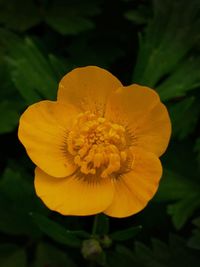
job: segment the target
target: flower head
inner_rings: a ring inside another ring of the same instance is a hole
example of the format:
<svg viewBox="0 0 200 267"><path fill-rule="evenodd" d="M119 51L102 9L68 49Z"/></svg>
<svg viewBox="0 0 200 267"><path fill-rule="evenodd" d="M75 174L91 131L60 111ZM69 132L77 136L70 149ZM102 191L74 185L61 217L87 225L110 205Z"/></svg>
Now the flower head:
<svg viewBox="0 0 200 267"><path fill-rule="evenodd" d="M49 208L65 215L89 215L102 212L113 217L126 217L138 212L144 208L157 190L162 171L162 167L159 158L167 148L171 132L171 125L167 110L161 102L157 93L150 88L134 84L124 87L119 80L107 71L98 67L89 66L75 69L63 77L59 85L57 101L44 101L31 105L21 116L19 128L19 138L26 149L29 156L37 166L35 172L35 186L37 194Z"/></svg>

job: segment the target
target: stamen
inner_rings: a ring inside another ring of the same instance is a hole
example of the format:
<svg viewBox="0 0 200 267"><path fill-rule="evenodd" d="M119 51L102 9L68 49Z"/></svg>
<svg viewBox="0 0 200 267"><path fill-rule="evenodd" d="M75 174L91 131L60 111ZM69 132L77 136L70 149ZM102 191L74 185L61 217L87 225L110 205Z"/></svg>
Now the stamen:
<svg viewBox="0 0 200 267"><path fill-rule="evenodd" d="M74 122L73 128L71 132L69 132L68 139L68 150L70 154L74 156L74 163L80 167L80 171L84 174L96 174L97 170L102 178L106 178L113 174L118 172L127 159L127 145L125 133L125 129L123 126L109 122L109 121L102 117L98 117L94 114L89 112L85 112L80 114Z"/></svg>

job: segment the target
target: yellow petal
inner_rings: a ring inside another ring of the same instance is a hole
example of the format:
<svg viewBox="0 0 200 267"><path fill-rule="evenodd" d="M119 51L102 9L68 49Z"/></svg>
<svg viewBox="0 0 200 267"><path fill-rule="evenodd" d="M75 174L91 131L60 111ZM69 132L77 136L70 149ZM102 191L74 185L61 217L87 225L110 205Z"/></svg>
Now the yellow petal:
<svg viewBox="0 0 200 267"><path fill-rule="evenodd" d="M66 141L68 129L70 129L73 121L74 117L76 117L78 112L73 106L69 105L64 105L56 102L50 101L42 101L37 103L30 106L22 115L20 119L19 129L18 134L20 140L26 149L29 156L34 163L44 171L50 175L57 177L64 177L73 173L76 168L72 161L69 157L67 152L67 148Z"/></svg>
<svg viewBox="0 0 200 267"><path fill-rule="evenodd" d="M78 178L74 175L61 179L57 179L48 175L42 171L38 168L36 168L35 173L35 187L37 195L40 197L49 209L56 211L64 215L77 215L82 216L96 214L101 212L107 208L110 204L112 200L113 196L113 185L110 179L101 179L100 183L91 182Z"/></svg>
<svg viewBox="0 0 200 267"><path fill-rule="evenodd" d="M116 92L114 92L109 96L105 117L114 122L125 125L129 130L133 138L132 145L143 148L148 151L154 153L158 156L162 155L166 149L168 145L171 133L171 125L169 116L166 108L160 101L158 94L153 90L147 87L142 86L134 84L126 87L119 88Z"/></svg>
<svg viewBox="0 0 200 267"><path fill-rule="evenodd" d="M146 150L154 153L159 157L164 153L169 143L170 138L171 134L171 124L167 109L166 109L165 105L160 102L153 108L151 110L146 116L137 126L135 129L135 134L136 138L133 146L137 146Z"/></svg>
<svg viewBox="0 0 200 267"><path fill-rule="evenodd" d="M113 217L126 217L134 214L142 210L147 204L149 200L153 197L157 190L160 178L162 174L162 167L160 162L158 158L152 153L146 152L143 150L136 149L138 150L132 151L133 157L132 170L121 177L115 181L115 192L113 201L111 204L104 212L106 214Z"/></svg>
<svg viewBox="0 0 200 267"><path fill-rule="evenodd" d="M117 89L117 88L122 86L121 82L109 72L101 68L94 66L89 66L87 67L77 68L73 70L63 77L59 85L58 96L58 101L65 103L70 103L79 107L84 111L88 111L88 110L101 116L104 114L106 104L108 96L112 91Z"/></svg>

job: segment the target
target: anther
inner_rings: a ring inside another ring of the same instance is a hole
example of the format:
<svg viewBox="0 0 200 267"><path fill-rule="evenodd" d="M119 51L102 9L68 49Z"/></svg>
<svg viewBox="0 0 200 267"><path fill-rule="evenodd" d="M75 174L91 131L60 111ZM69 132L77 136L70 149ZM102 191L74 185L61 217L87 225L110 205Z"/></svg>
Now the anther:
<svg viewBox="0 0 200 267"><path fill-rule="evenodd" d="M87 175L90 174L95 175L98 168L101 170L100 177L105 178L109 177L113 173L117 173L120 169L122 163L123 165L127 158L126 146L125 129L122 125L114 124L101 117L97 117L96 115L89 112L85 112L80 114L74 122L73 128L68 137L68 152L74 156L74 163L80 167L80 172Z"/></svg>

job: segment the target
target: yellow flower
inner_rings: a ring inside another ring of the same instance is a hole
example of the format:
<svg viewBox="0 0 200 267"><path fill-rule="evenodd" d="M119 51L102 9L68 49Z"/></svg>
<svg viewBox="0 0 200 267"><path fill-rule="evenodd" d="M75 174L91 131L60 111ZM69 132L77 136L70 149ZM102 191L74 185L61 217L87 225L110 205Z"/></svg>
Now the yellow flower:
<svg viewBox="0 0 200 267"><path fill-rule="evenodd" d="M19 137L29 156L37 166L35 172L35 188L37 194L49 208L65 215L90 215L102 212L112 217L125 217L136 213L143 209L154 195L157 190L162 171L162 167L159 158L167 148L171 132L171 126L169 116L165 106L160 101L158 94L150 88L134 84L129 86L123 86L119 80L106 70L93 66L75 69L63 77L59 85L57 101L44 101L31 105L21 116L19 128Z"/></svg>

